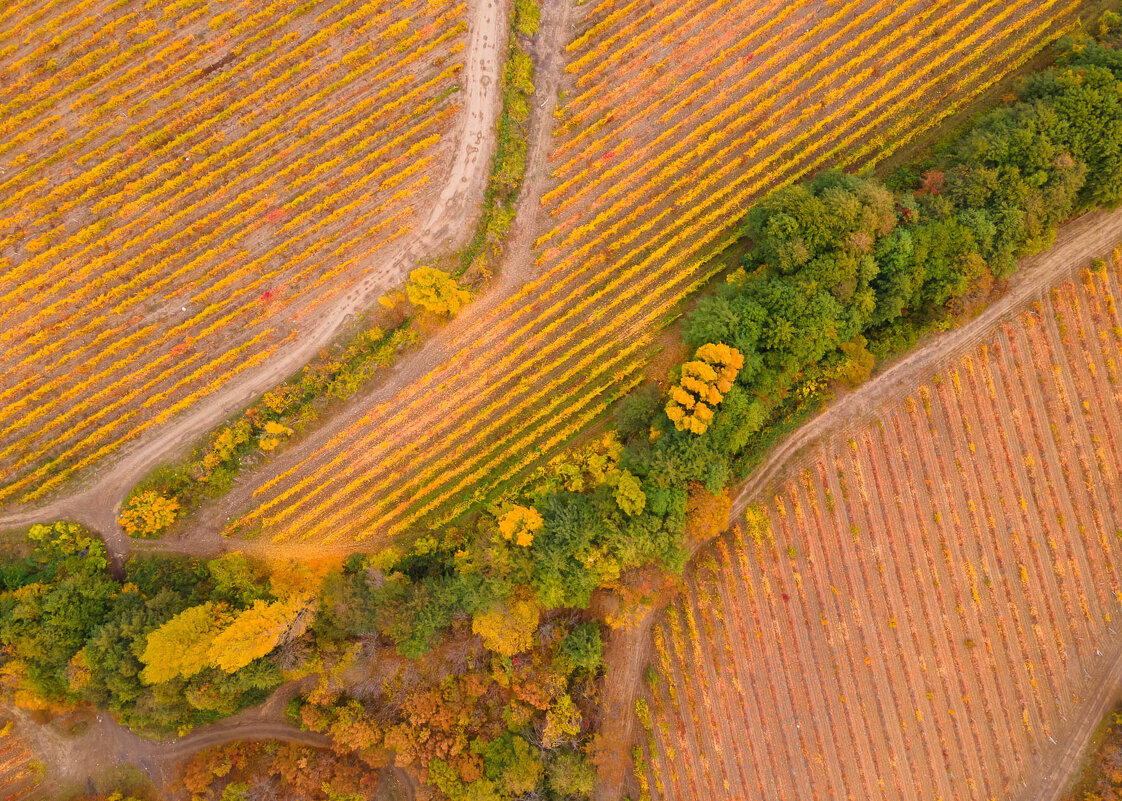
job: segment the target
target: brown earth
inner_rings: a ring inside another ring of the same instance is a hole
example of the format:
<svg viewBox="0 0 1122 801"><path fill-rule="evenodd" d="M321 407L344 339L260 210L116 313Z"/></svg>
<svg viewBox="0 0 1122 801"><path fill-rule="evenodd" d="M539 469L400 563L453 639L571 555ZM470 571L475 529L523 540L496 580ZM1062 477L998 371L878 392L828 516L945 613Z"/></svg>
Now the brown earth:
<svg viewBox="0 0 1122 801"><path fill-rule="evenodd" d="M979 322L984 338L962 337L962 348L942 351L903 398L894 395L825 436L754 497L771 519L770 541L729 534L693 561L687 592L669 607L652 631L660 684L643 693L655 719L645 749L653 797L810 797L1033 799L1056 796L1079 763L1078 750L1117 692L1121 640L1113 622L1122 610L1122 506L1116 499L1122 456L1122 394L1116 389L1122 341L1117 335L1120 263L1107 274L1082 273L1078 284L1055 280L1051 291L1009 320L1000 313ZM1050 266L1074 249L1066 238L1042 263ZM914 362L876 380L886 392Z"/></svg>

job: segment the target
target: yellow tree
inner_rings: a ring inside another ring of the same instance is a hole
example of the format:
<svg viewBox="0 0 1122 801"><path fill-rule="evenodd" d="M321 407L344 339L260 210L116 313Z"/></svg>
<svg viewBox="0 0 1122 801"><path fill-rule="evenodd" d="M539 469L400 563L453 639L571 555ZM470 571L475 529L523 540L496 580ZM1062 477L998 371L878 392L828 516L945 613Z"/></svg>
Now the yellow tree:
<svg viewBox="0 0 1122 801"><path fill-rule="evenodd" d="M529 650L533 644L533 636L537 628L540 614L540 609L537 603L531 599L523 597L512 597L489 611L476 614L472 623L472 630L482 638L484 646L494 652L507 657Z"/></svg>
<svg viewBox="0 0 1122 801"><path fill-rule="evenodd" d="M668 417L678 430L700 434L706 431L713 417L713 409L732 388L736 376L743 366L743 355L736 349L721 343L707 343L696 349L694 360L684 363L679 381L670 391L670 399L665 408Z"/></svg>
<svg viewBox="0 0 1122 801"><path fill-rule="evenodd" d="M180 508L179 502L174 498L167 498L153 490L147 490L131 497L119 517L120 525L129 536L147 538L156 536L164 531L174 522Z"/></svg>
<svg viewBox="0 0 1122 801"><path fill-rule="evenodd" d="M503 538L520 546L526 547L532 544L534 535L544 524L543 518L537 510L525 506L515 505L498 519L498 525L499 533Z"/></svg>
<svg viewBox="0 0 1122 801"><path fill-rule="evenodd" d="M614 498L618 506L629 516L641 513L645 507L647 499L642 488L642 484L638 477L624 469L610 471L607 483L614 488Z"/></svg>
<svg viewBox="0 0 1122 801"><path fill-rule="evenodd" d="M727 527L731 506L731 500L725 491L715 494L709 492L699 483L691 482L688 487L688 494L684 534L689 542L703 543L715 538Z"/></svg>
<svg viewBox="0 0 1122 801"><path fill-rule="evenodd" d="M459 286L455 279L446 272L430 267L421 267L411 271L409 282L406 287L406 293L410 302L435 314L452 316L459 312L471 299L471 293Z"/></svg>
<svg viewBox="0 0 1122 801"><path fill-rule="evenodd" d="M257 600L249 608L239 612L232 622L213 638L210 644L209 659L211 664L229 673L233 673L256 659L266 655L279 645L292 638L294 632L301 623L306 625L310 603L306 597L296 595L283 600L272 602Z"/></svg>
<svg viewBox="0 0 1122 801"><path fill-rule="evenodd" d="M145 648L140 658L145 666L140 675L142 681L148 684L160 683L178 677L190 678L210 664L210 652L213 641L232 619L224 604L207 603L188 608L148 635Z"/></svg>

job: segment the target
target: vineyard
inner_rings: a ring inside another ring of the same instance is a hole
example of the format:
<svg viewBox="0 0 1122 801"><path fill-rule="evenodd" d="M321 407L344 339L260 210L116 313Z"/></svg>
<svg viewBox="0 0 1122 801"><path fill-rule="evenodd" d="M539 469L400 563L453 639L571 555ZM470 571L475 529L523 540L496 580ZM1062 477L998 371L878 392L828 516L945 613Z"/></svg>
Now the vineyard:
<svg viewBox="0 0 1122 801"><path fill-rule="evenodd" d="M766 503L766 516L719 539L697 562L684 596L671 605L655 627L648 687L636 710L645 735L637 754L639 783L652 798L710 797L944 799L1032 798L1046 758L1062 746L1071 722L1121 644L1115 628L1122 603L1122 507L1115 492L1122 463L1122 311L1122 263L1116 250L1113 269L1087 270L1015 319L999 325L988 341L955 360L874 422L845 431L851 439L820 445Z"/></svg>
<svg viewBox="0 0 1122 801"><path fill-rule="evenodd" d="M40 782L41 772L25 742L16 735L9 724L0 727L0 801L17 801L27 797Z"/></svg>
<svg viewBox="0 0 1122 801"><path fill-rule="evenodd" d="M12 0L0 9L0 393L0 502L36 500L84 468L265 361L374 266L387 246L412 232L452 158L448 135L457 122L456 97L465 39L464 3L447 0L344 0L320 3L291 0L180 0L166 3L123 0Z"/></svg>
<svg viewBox="0 0 1122 801"><path fill-rule="evenodd" d="M381 538L460 513L533 465L602 414L609 403L636 383L653 334L715 270L708 258L731 241L742 212L766 192L825 166L856 166L877 160L952 114L1025 62L1074 23L1077 2L995 2L769 2L608 0L588 9L568 50L567 85L557 116L549 189L542 198L547 223L537 241L536 279L468 325L446 350L441 365L302 455L255 489L250 511L229 530L311 542Z"/></svg>

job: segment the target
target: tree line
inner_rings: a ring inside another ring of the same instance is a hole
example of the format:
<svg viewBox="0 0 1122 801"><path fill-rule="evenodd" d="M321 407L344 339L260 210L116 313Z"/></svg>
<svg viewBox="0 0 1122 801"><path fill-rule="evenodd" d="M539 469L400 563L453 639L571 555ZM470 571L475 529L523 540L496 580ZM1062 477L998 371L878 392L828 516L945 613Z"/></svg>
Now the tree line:
<svg viewBox="0 0 1122 801"><path fill-rule="evenodd" d="M978 118L924 160L883 180L828 172L765 197L741 222L748 245L742 265L687 317L682 328L693 367L673 371L671 397L649 386L621 403L613 432L553 460L522 487L464 520L418 535L408 548L355 557L312 582L279 581L237 556L202 562L146 558L129 561L123 581L108 576L103 545L76 529L33 528L31 556L6 560L0 573L0 632L6 681L19 692L51 704L84 699L144 731L199 725L264 697L290 669L359 640L377 640L413 660L453 636L477 637L484 650L460 671L403 696L393 717L341 691L296 702L292 718L374 757L423 741L431 747L408 752L422 775L450 799L509 799L539 787L556 799L584 794L591 787L587 761L598 757L587 723L595 708L593 681L600 670L600 627L586 623L597 590L596 617L610 625L623 625L657 596L660 574L681 572L689 539L714 536L725 527L729 508L727 492L765 447L837 383L858 384L876 362L978 307L1025 256L1049 247L1060 222L1089 209L1116 206L1122 197L1122 55L1108 44L1083 38L1062 42L1056 65L1026 79L1011 102ZM242 664L223 653L236 640L249 660Z"/></svg>

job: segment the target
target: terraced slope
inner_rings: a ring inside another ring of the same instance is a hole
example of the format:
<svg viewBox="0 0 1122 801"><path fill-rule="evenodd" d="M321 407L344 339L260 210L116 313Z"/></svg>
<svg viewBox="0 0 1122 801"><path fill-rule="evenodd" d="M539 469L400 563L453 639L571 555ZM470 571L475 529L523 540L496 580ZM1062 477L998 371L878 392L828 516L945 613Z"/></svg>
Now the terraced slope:
<svg viewBox="0 0 1122 801"><path fill-rule="evenodd" d="M0 8L0 502L35 500L84 468L269 359L380 263L388 245L411 233L451 164L467 6L455 0L345 0L315 4L293 0L182 0L172 3L114 2L110 0L14 0Z"/></svg>
<svg viewBox="0 0 1122 801"><path fill-rule="evenodd" d="M1122 505L1118 498L1122 453L1122 323L1118 252L1113 269L1061 285L1042 304L999 327L991 339L951 363L874 422L848 430L849 441L822 444L798 473L778 487L766 506L770 532L757 538L736 531L720 539L692 573L686 595L670 607L654 631L656 675L643 700L649 712L642 777L652 798L1034 799L1049 763L1122 647L1116 623L1122 608Z"/></svg>
<svg viewBox="0 0 1122 801"><path fill-rule="evenodd" d="M541 460L595 418L634 381L654 331L711 272L705 259L733 237L738 216L767 191L826 165L855 166L888 153L943 119L1029 58L1071 24L1078 4L1053 0L1001 2L797 2L636 0L590 5L568 50L570 78L558 116L552 188L542 197L548 221L538 240L538 278L464 327L428 374L315 445L257 487L234 531L258 533L279 541L364 543L407 531L421 520L450 517Z"/></svg>

